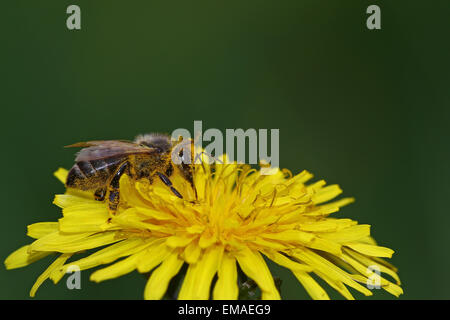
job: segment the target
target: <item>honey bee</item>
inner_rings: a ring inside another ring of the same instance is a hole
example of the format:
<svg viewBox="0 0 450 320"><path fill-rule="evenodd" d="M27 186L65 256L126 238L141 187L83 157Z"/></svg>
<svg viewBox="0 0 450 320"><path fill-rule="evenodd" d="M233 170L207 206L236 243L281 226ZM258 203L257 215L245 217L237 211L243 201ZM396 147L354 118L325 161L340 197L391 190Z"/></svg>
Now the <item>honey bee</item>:
<svg viewBox="0 0 450 320"><path fill-rule="evenodd" d="M115 215L120 199L119 181L122 175L126 173L132 180L147 179L151 184L157 176L178 198L184 198L174 187L170 179L175 166L179 168L182 175L193 187L193 161L187 161L189 156L185 150L191 150L186 147L186 143L193 144L190 140L183 142L179 141L172 141L170 136L163 134L152 134L138 135L134 141L116 140L90 141L73 144L65 147L83 147L76 155L75 163L68 174L65 186L85 191L92 191L96 200L101 201L107 199L110 212ZM177 159L176 164L172 159Z"/></svg>

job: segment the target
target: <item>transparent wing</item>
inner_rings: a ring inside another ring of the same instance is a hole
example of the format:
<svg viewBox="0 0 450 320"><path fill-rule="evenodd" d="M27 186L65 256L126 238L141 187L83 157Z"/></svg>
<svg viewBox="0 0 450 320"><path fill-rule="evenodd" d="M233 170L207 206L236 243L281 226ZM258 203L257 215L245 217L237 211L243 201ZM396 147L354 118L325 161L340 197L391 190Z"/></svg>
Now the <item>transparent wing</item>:
<svg viewBox="0 0 450 320"><path fill-rule="evenodd" d="M101 159L113 157L124 156L130 154L141 154L139 153L150 154L156 152L157 149L137 144L129 141L115 140L101 140L97 141L80 142L65 147L79 147L84 148L78 152L75 160L76 162L83 161L88 161Z"/></svg>

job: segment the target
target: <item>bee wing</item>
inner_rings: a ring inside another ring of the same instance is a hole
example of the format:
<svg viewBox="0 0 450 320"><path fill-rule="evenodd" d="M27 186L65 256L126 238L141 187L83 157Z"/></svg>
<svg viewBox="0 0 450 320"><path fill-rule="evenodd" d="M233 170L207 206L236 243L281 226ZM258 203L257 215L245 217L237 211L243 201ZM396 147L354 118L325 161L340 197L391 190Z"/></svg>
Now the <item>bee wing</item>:
<svg viewBox="0 0 450 320"><path fill-rule="evenodd" d="M101 140L97 141L92 141L76 143L65 147L79 147L84 148L79 152L78 152L75 160L76 162L83 161L88 161L101 159L118 156L124 156L130 154L134 154L145 153L150 154L156 152L155 148L140 145L129 141L115 140Z"/></svg>

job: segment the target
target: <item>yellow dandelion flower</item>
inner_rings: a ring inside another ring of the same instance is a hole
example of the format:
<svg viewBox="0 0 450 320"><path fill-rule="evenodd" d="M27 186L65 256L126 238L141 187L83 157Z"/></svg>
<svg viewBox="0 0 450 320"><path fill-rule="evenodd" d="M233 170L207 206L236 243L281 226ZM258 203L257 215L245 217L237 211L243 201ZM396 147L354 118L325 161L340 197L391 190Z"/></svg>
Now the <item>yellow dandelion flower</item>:
<svg viewBox="0 0 450 320"><path fill-rule="evenodd" d="M381 288L396 296L403 293L395 268L380 258L391 258L393 250L377 245L370 235L370 225L359 225L356 221L329 217L343 206L353 202L352 197L329 202L342 192L338 185L327 185L323 180L307 184L313 175L306 171L293 176L286 170L276 170L275 174L265 175L247 165L235 164L221 164L209 165L205 162L194 169L194 181L196 192L176 171L172 177L175 188L183 194L183 199L178 198L160 182L149 184L146 180L133 181L125 175L120 179L121 201L116 215L110 216L106 203L95 201L92 194L68 189L65 194L55 196L54 203L62 209L63 217L56 222L42 222L28 226L28 235L36 240L12 253L4 262L8 269L23 267L52 253L59 255L37 280L30 293L33 297L38 287L48 278L57 283L71 266L75 265L82 270L110 264L91 273L90 280L97 282L118 277L136 270L142 273L152 272L145 287L144 299L162 299L172 278L177 275L184 263L188 267L177 299L209 299L212 284L213 299L238 299L238 267L259 286L262 299L280 299L280 294L265 260L267 258L290 270L313 299L329 299L326 291L316 282L315 277L321 278L346 298L354 299L348 288L352 288L368 296L373 294L368 285L374 278ZM99 247L103 248L81 259L73 260L75 254ZM67 170L59 169L55 174L64 184L67 174ZM370 272L375 265L380 273Z"/></svg>

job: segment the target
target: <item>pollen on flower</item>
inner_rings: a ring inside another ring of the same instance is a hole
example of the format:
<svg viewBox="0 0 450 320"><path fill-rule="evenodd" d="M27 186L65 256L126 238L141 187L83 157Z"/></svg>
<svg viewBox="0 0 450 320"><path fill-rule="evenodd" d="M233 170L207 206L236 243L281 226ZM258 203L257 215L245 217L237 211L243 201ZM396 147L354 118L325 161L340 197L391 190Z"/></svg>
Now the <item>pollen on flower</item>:
<svg viewBox="0 0 450 320"><path fill-rule="evenodd" d="M34 295L40 284L49 277L56 283L63 277L69 265L77 265L82 270L108 265L91 273L91 280L97 282L118 277L135 270L142 273L152 272L145 287L144 298L149 299L162 299L171 279L179 273L183 264L189 265L177 299L208 299L213 285L213 299L237 299L239 294L238 279L238 266L246 276L254 280L261 291L263 299L279 299L280 295L264 257L290 270L313 299L328 299L328 294L316 281L312 274L322 279L346 298L354 299L348 287L365 295L373 295L367 284L373 279L370 267L376 265L382 274L377 280L383 289L396 296L403 294L396 268L381 258L391 258L393 251L389 248L378 246L370 236L370 226L348 219L331 217L340 208L354 201L352 197L333 200L343 192L338 185L327 185L322 179L311 184L312 174L306 171L293 176L289 170L277 170L273 175L265 175L249 166L234 163L209 165L206 161L194 169L194 189L176 170L170 180L183 196L183 200L176 196L163 183L156 181L151 184L147 180L134 181L125 175L120 180L121 202L115 215L110 214L104 202L95 201L92 193L68 189L65 194L55 195L54 203L62 209L62 217L56 222L39 223L28 226L28 235L37 240L13 253L4 262L8 269L23 267L52 253L60 255L38 279L30 294ZM82 251L104 247L82 259L74 259L74 255ZM59 169L54 175L64 183L67 170Z"/></svg>

